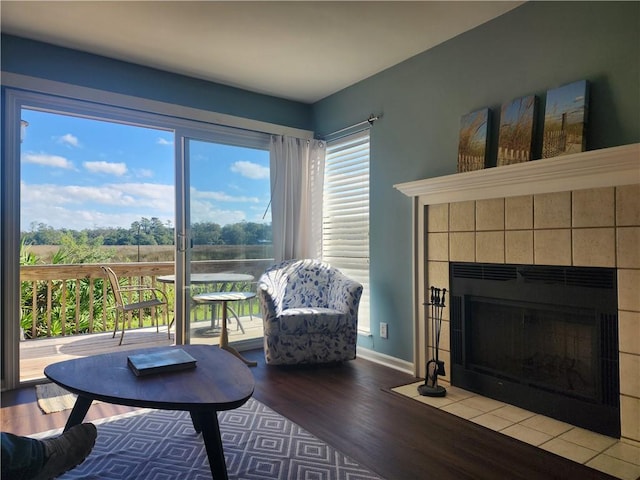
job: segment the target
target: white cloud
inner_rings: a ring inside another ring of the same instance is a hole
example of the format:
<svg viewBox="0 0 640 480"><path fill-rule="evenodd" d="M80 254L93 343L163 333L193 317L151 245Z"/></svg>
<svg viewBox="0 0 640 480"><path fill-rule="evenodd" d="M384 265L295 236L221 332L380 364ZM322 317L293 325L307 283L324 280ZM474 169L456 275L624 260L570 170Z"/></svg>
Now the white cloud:
<svg viewBox="0 0 640 480"><path fill-rule="evenodd" d="M86 169L93 173L103 173L112 175L121 176L127 173L127 167L125 163L115 163L103 161L94 161L92 162L84 162L83 165Z"/></svg>
<svg viewBox="0 0 640 480"><path fill-rule="evenodd" d="M86 228L117 226L127 227L134 221L143 217L155 217L174 220L174 185L142 183L112 184L93 187L77 185L64 186L49 184L28 184L21 182L21 221L23 230L33 222L46 224L56 228L70 228L79 230Z"/></svg>
<svg viewBox="0 0 640 480"><path fill-rule="evenodd" d="M22 217L31 219L37 223L43 223L55 229L65 228L75 230L81 230L89 228L101 227L110 228L128 228L134 221L138 221L143 217L150 217L149 213L141 210L133 212L110 212L82 209L73 209L66 206L48 204L36 207L28 206L22 209ZM168 221L173 222L173 216L170 215L159 219L164 223ZM31 226L23 221L21 227L23 231L29 231Z"/></svg>
<svg viewBox="0 0 640 480"><path fill-rule="evenodd" d="M175 143L173 141L164 139L165 138L159 137L157 140L157 144L167 146L171 146Z"/></svg>
<svg viewBox="0 0 640 480"><path fill-rule="evenodd" d="M259 201L258 197L237 196L233 196L228 194L224 192L204 191L199 191L192 188L191 191L191 198L206 200L212 200L220 202L229 202L252 203L258 203Z"/></svg>
<svg viewBox="0 0 640 480"><path fill-rule="evenodd" d="M71 204L82 205L83 203L94 202L102 205L117 206L127 206L136 204L135 198L109 186L93 187L74 185L65 186L49 184L34 184L28 185L22 182L21 189L21 199L24 204L39 204L44 207L47 204L55 205L62 204Z"/></svg>
<svg viewBox="0 0 640 480"><path fill-rule="evenodd" d="M79 147L80 146L78 138L73 135L69 133L66 134L58 138L58 142L67 145L75 147Z"/></svg>
<svg viewBox="0 0 640 480"><path fill-rule="evenodd" d="M28 185L23 182L21 184L21 206L22 212L21 216L24 216L24 210L30 206L35 209L42 207L46 207L49 205L63 204L69 202L69 198L65 198L64 192L61 189L54 185Z"/></svg>
<svg viewBox="0 0 640 480"><path fill-rule="evenodd" d="M223 226L228 224L241 222L247 220L245 212L240 210L228 210L217 208L210 203L205 201L192 199L191 204L191 223L208 222L214 222Z"/></svg>
<svg viewBox="0 0 640 480"><path fill-rule="evenodd" d="M269 179L269 168L247 161L236 161L231 167L231 172L238 173L245 177L253 179Z"/></svg>
<svg viewBox="0 0 640 480"><path fill-rule="evenodd" d="M73 185L64 186L51 184L28 184L21 182L21 212L22 228L27 230L32 222L43 223L55 228L67 228L77 230L99 227L129 227L131 223L143 217L157 217L164 221L174 221L175 190L173 184L157 184L144 182L114 183L95 186ZM260 222L265 209L256 197L235 197L219 192L202 192L192 189L191 204L191 221L196 222L213 221L221 225L251 220ZM254 213L237 209L220 208L220 202L241 202L255 204L258 210Z"/></svg>
<svg viewBox="0 0 640 480"><path fill-rule="evenodd" d="M118 206L127 206L136 205L137 201L134 195L128 194L108 186L96 187L89 187L72 185L62 187L64 194L74 203L79 203L94 202L105 205Z"/></svg>
<svg viewBox="0 0 640 480"><path fill-rule="evenodd" d="M150 169L140 168L134 170L136 176L143 178L150 178L154 176L154 172Z"/></svg>
<svg viewBox="0 0 640 480"><path fill-rule="evenodd" d="M64 157L56 155L45 154L43 153L38 154L34 153L25 153L21 158L24 163L29 163L52 167L58 168L69 169L73 169L73 163Z"/></svg>
<svg viewBox="0 0 640 480"><path fill-rule="evenodd" d="M121 196L129 196L134 197L137 205L157 213L155 215L147 214L144 216L158 216L162 213L168 212L173 216L175 200L175 190L174 185L170 184L138 183L126 183L122 184L114 184L106 186L112 191L119 191Z"/></svg>
<svg viewBox="0 0 640 480"><path fill-rule="evenodd" d="M259 203L260 201L257 197L233 196L223 192L202 191L192 188L190 197L191 215L191 219L192 223L203 222L214 222L223 226L249 220L247 216L247 211L220 208L216 203Z"/></svg>

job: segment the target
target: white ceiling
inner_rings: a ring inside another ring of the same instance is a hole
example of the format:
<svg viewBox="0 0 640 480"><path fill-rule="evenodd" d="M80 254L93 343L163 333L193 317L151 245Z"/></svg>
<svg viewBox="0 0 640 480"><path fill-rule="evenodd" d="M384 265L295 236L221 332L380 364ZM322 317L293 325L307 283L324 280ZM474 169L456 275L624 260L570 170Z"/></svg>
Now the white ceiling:
<svg viewBox="0 0 640 480"><path fill-rule="evenodd" d="M283 98L312 103L490 20L518 6L524 2L444 1L377 2L361 1L337 2L207 1L15 1L1 0L0 7L2 32L46 42Z"/></svg>

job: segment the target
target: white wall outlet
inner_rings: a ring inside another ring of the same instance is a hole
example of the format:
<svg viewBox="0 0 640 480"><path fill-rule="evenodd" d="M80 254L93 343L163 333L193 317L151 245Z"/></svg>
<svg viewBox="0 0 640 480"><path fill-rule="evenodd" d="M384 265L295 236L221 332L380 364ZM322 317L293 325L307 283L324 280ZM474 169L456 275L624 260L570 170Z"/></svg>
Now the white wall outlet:
<svg viewBox="0 0 640 480"><path fill-rule="evenodd" d="M388 324L384 322L381 322L380 325L380 337L386 339L388 338Z"/></svg>

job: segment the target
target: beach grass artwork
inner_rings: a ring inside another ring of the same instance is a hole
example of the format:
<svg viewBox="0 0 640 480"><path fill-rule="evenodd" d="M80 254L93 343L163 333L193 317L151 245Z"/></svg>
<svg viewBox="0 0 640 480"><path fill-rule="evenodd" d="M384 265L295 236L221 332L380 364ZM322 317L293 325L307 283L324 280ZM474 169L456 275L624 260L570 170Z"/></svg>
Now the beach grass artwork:
<svg viewBox="0 0 640 480"><path fill-rule="evenodd" d="M458 172L463 172L484 169L487 150L489 115L489 109L487 108L463 115L461 119L458 154Z"/></svg>
<svg viewBox="0 0 640 480"><path fill-rule="evenodd" d="M533 95L519 98L503 105L501 110L497 161L498 166L525 162L531 160L533 140L534 127L537 105L537 98Z"/></svg>
<svg viewBox="0 0 640 480"><path fill-rule="evenodd" d="M548 91L545 110L542 158L548 158L582 152L586 147L586 137L585 133L587 120L588 98L588 83L585 79Z"/></svg>

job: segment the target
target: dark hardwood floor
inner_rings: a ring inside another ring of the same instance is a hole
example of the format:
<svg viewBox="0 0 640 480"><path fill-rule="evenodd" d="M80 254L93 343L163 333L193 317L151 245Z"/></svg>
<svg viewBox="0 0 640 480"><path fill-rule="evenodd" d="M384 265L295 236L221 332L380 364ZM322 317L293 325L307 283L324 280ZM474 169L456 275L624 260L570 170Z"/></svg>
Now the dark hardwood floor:
<svg viewBox="0 0 640 480"><path fill-rule="evenodd" d="M564 480L613 479L607 475L457 417L389 391L390 388L416 380L411 376L362 359L335 366L311 367L277 367L265 365L262 350L242 353L248 358L260 362L252 369L256 382L254 397L381 476L389 480L434 479L440 480L483 479L560 479ZM22 434L29 434L64 426L69 411L45 415L37 407L34 387L1 393L1 430ZM131 408L99 403L91 407L87 419L92 420L129 411Z"/></svg>

